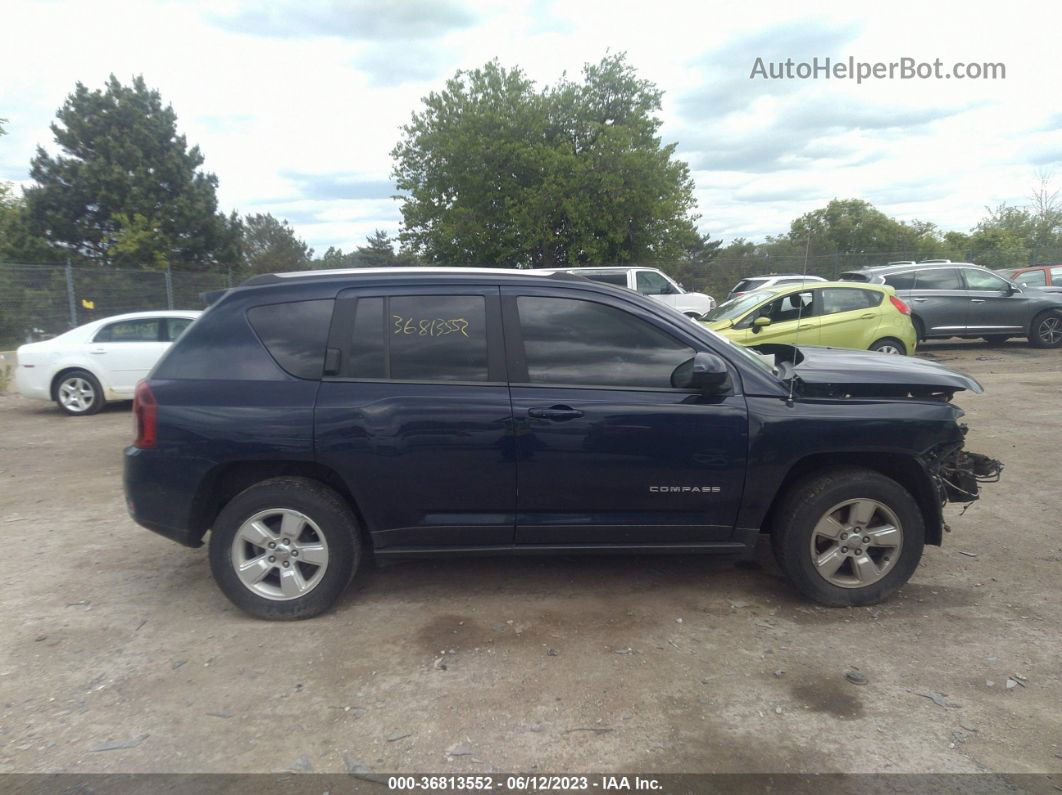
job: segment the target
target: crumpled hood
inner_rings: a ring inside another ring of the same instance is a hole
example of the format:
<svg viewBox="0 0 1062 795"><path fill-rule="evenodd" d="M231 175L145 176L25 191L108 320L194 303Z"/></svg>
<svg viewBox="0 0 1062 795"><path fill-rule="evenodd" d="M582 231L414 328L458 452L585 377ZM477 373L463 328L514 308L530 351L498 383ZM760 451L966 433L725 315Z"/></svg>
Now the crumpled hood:
<svg viewBox="0 0 1062 795"><path fill-rule="evenodd" d="M879 385L906 386L918 389L931 388L943 390L969 390L974 393L982 393L983 389L979 382L968 376L954 371L927 359L865 351L811 346L770 345L761 347L773 349L763 352L774 353L781 359L791 359L793 350L798 352L799 363L792 370L800 381L807 384L867 386Z"/></svg>

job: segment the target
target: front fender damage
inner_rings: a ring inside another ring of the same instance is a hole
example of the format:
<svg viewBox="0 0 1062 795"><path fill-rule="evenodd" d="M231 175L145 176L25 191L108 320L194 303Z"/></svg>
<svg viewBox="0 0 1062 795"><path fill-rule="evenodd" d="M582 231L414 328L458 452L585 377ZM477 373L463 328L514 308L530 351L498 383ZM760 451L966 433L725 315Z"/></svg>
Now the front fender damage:
<svg viewBox="0 0 1062 795"><path fill-rule="evenodd" d="M950 528L943 520L943 507L949 502L971 504L980 497L980 484L999 482L1003 466L1002 462L984 455L963 450L962 440L933 449L922 457L922 463L934 484L937 492L944 530L950 533Z"/></svg>

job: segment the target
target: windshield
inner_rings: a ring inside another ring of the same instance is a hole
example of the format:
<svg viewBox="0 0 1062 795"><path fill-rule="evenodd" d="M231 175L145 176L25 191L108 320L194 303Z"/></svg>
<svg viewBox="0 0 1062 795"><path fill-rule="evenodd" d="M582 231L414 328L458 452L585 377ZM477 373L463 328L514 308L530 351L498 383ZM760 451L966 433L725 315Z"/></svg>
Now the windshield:
<svg viewBox="0 0 1062 795"><path fill-rule="evenodd" d="M709 323L724 320L733 320L739 317L749 310L768 299L774 293L762 292L756 292L731 299L719 305L704 316L704 320Z"/></svg>

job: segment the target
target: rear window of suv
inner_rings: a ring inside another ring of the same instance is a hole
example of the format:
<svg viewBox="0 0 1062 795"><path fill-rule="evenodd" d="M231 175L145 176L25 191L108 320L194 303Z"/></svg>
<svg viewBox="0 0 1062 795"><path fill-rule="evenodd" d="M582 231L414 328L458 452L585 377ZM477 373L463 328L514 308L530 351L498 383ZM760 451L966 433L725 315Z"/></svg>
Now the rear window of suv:
<svg viewBox="0 0 1062 795"><path fill-rule="evenodd" d="M286 372L297 377L307 379L320 379L322 375L328 334L334 302L330 299L271 304L248 309L248 318L255 331L271 355Z"/></svg>

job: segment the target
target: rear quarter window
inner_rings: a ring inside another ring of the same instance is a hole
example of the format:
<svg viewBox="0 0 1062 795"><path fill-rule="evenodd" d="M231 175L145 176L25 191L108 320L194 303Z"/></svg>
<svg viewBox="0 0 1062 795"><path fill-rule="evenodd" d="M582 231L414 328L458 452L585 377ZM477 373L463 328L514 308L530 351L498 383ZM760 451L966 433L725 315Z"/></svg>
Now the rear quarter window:
<svg viewBox="0 0 1062 795"><path fill-rule="evenodd" d="M898 273L889 275L884 278L884 283L892 287L897 290L906 290L913 289L915 284L915 272Z"/></svg>
<svg viewBox="0 0 1062 795"><path fill-rule="evenodd" d="M334 303L333 299L324 299L273 304L255 307L247 311L248 319L262 343L280 366L291 375L306 379L320 379L323 372L325 352Z"/></svg>

